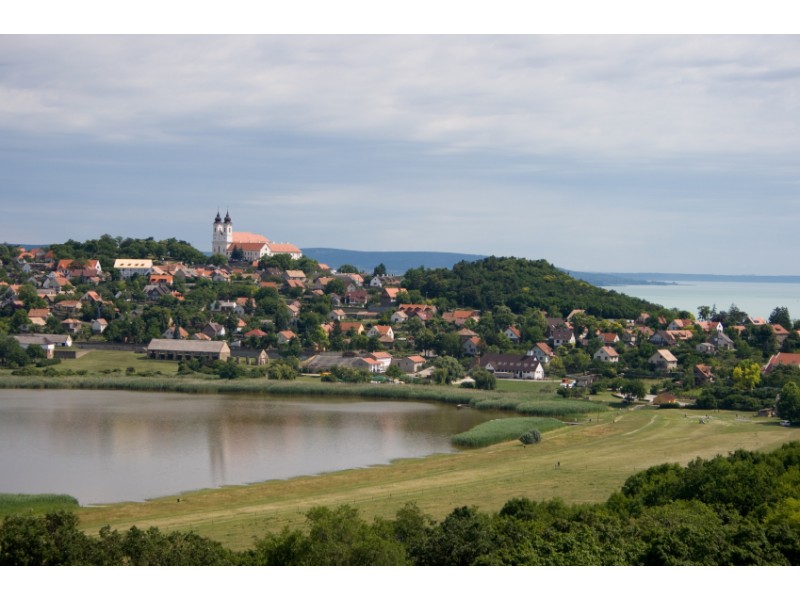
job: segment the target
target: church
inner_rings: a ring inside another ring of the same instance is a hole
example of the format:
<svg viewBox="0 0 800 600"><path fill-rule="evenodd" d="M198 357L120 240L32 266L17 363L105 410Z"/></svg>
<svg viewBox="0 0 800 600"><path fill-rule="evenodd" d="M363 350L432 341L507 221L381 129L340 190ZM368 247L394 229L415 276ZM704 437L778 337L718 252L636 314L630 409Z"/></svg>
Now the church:
<svg viewBox="0 0 800 600"><path fill-rule="evenodd" d="M218 212L213 224L212 241L212 254L219 254L230 258L235 248L242 251L245 261L255 262L265 256L272 256L278 254L288 254L294 259L298 259L303 256L301 250L293 244L272 242L262 235L246 232L234 232L231 218L228 211L223 220Z"/></svg>

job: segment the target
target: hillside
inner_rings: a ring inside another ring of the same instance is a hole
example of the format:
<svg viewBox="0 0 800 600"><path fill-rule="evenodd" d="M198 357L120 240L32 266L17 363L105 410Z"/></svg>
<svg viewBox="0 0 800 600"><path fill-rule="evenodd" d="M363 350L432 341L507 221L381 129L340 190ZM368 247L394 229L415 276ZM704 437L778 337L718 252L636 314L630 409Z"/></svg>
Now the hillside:
<svg viewBox="0 0 800 600"><path fill-rule="evenodd" d="M372 272L377 265L382 263L389 274L401 275L411 268L423 267L430 268L450 268L455 264L461 261L474 261L486 257L482 255L442 252L400 251L361 251L326 248L302 248L304 255L335 268L345 264L350 264L365 272Z"/></svg>
<svg viewBox="0 0 800 600"><path fill-rule="evenodd" d="M402 284L409 290L418 290L423 297L443 299L451 305L489 310L498 305L507 305L515 314L521 314L530 308L544 309L551 315L566 315L574 309L582 309L593 315L606 318L631 318L643 312L652 312L661 309L658 305L613 291L607 291L575 278L543 260L535 261L517 258L488 257L474 262L463 261L454 265L452 269L433 269L415 268L407 271Z"/></svg>

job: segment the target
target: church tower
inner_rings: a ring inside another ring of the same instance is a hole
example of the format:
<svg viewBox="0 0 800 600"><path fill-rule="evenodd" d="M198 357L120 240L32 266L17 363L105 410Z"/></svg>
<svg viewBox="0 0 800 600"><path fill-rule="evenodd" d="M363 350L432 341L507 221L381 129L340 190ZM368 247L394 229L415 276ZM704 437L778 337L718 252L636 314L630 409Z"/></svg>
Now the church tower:
<svg viewBox="0 0 800 600"><path fill-rule="evenodd" d="M228 248L233 241L233 234L232 221L227 211L223 222L218 211L213 224L212 237L212 254L219 254L227 257Z"/></svg>

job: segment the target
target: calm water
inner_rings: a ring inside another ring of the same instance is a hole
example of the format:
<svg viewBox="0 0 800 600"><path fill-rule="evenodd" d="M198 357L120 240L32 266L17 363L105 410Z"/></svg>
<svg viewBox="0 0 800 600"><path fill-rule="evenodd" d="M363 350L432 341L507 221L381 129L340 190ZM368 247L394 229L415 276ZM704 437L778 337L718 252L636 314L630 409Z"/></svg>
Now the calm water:
<svg viewBox="0 0 800 600"><path fill-rule="evenodd" d="M603 286L607 289L614 289L619 292L660 304L666 307L687 310L697 315L697 307L703 305L712 306L716 304L717 310L727 310L732 303L752 316L768 318L773 309L778 306L787 306L793 319L800 319L800 284L782 283L697 282L679 282L679 285L660 286L646 285Z"/></svg>
<svg viewBox="0 0 800 600"><path fill-rule="evenodd" d="M394 459L452 452L449 437L499 415L495 411L459 410L453 406L421 402L337 400L268 399L238 396L162 394L127 392L63 390L0 390L0 493L67 493L86 505L151 498L196 489L285 478L386 463Z"/></svg>

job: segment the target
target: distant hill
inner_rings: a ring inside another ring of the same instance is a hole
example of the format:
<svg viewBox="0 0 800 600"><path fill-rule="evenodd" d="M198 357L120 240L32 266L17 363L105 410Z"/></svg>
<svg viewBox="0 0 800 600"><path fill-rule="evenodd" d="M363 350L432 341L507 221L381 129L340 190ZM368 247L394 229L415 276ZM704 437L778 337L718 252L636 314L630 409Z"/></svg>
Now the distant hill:
<svg viewBox="0 0 800 600"><path fill-rule="evenodd" d="M367 272L372 272L377 265L382 263L389 274L401 275L412 268L424 267L429 269L436 268L451 268L457 263L463 261L473 262L487 257L482 255L442 252L384 251L360 251L326 248L302 248L303 254L319 262L324 263L335 269L344 264L349 264Z"/></svg>

